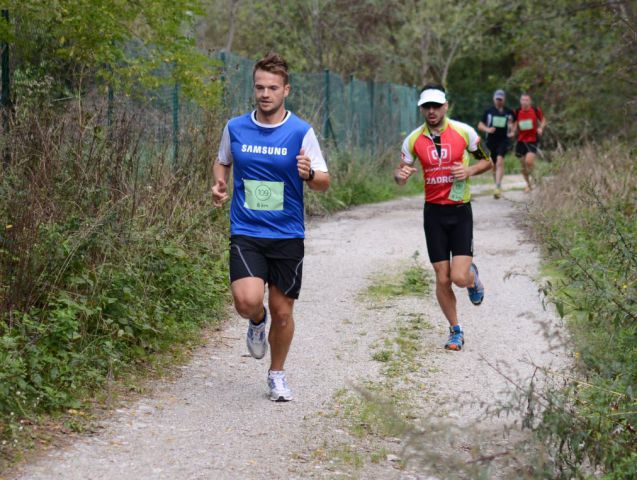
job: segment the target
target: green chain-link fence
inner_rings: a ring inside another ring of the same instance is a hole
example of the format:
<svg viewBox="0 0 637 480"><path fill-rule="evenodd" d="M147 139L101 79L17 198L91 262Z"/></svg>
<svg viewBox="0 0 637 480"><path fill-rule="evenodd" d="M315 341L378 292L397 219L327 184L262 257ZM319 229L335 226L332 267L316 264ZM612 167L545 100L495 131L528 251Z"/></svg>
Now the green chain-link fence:
<svg viewBox="0 0 637 480"><path fill-rule="evenodd" d="M358 80L353 77L345 79L327 70L319 73L300 73L294 72L290 73L291 93L286 102L287 107L311 123L324 142L340 149L359 148L375 152L398 147L403 137L421 122L416 104L418 90L414 87L395 84ZM145 102L135 102L134 108L130 108L131 101L123 99L114 92L109 95L109 112L126 106L131 111L139 111L146 125L147 135L155 142L172 149L173 162L178 163L180 144L188 145L187 126L196 124L202 114L201 110L182 96L178 85L164 87L145 96ZM223 103L228 116L238 115L254 109L252 72L254 61L230 53L222 53L218 56L222 63L220 79L223 85Z"/></svg>
<svg viewBox="0 0 637 480"><path fill-rule="evenodd" d="M416 104L418 90L413 87L401 85L358 80L352 77L346 79L327 70L319 73L291 73L290 80L292 91L286 103L288 108L308 120L325 141L332 143L338 148L348 148L357 147L374 151L395 147L400 139L420 123L419 113ZM224 52L220 57L223 63L224 101L230 115L237 115L253 109L252 72L254 61Z"/></svg>

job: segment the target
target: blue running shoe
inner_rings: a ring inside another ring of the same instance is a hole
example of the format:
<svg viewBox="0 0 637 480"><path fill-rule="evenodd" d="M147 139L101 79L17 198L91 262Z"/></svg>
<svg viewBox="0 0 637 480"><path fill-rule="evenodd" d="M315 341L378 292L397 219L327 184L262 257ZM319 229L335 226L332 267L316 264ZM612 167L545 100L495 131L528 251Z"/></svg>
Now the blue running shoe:
<svg viewBox="0 0 637 480"><path fill-rule="evenodd" d="M260 324L256 325L251 321L248 321L249 325L246 339L247 347L252 357L259 359L263 358L267 352L268 346L266 336L267 314L267 310L264 306L264 319Z"/></svg>
<svg viewBox="0 0 637 480"><path fill-rule="evenodd" d="M445 345L445 349L457 351L461 350L464 344L464 335L462 330L459 325L454 325L456 326L450 327L450 332L448 340Z"/></svg>
<svg viewBox="0 0 637 480"><path fill-rule="evenodd" d="M474 274L474 287L469 287L467 288L470 301L475 305L479 305L483 302L484 296L484 287L482 283L479 278L477 266L472 262L470 269Z"/></svg>

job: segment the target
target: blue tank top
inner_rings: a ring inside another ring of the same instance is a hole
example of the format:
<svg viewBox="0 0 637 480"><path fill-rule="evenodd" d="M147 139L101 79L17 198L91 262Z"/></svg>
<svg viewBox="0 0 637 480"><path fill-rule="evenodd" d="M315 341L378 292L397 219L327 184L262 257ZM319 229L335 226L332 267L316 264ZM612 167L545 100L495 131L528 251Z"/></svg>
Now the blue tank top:
<svg viewBox="0 0 637 480"><path fill-rule="evenodd" d="M228 121L228 131L230 138L234 172L234 188L230 213L230 235L242 235L266 238L304 238L304 220L303 181L298 174L296 157L300 152L304 137L311 126L290 112L288 118L281 124L275 127L264 127L253 122L251 112Z"/></svg>

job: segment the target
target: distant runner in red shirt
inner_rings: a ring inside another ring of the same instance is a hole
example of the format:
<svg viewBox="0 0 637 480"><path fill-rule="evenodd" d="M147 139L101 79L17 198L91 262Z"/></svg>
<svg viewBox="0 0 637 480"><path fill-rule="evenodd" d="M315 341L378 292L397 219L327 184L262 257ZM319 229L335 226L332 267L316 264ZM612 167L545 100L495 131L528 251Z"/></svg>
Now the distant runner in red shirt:
<svg viewBox="0 0 637 480"><path fill-rule="evenodd" d="M539 138L543 133L546 123L542 110L538 107L533 107L531 96L525 93L520 96L520 108L515 111L515 127L518 133L517 143L515 152L516 156L521 159L522 171L523 176L527 184L524 192L528 192L532 189L530 179L533 169L538 146Z"/></svg>

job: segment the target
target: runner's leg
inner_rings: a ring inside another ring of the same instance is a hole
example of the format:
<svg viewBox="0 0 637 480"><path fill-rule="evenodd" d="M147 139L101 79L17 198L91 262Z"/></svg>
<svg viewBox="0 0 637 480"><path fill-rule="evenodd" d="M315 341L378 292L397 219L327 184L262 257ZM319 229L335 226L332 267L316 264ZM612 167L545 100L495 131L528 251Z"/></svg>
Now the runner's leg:
<svg viewBox="0 0 637 480"><path fill-rule="evenodd" d="M277 286L271 284L269 287L269 299L268 303L271 317L271 325L268 339L270 344L271 352L271 361L270 370L277 371L284 370L284 364L293 338L295 327L293 313L294 299L286 296Z"/></svg>
<svg viewBox="0 0 637 480"><path fill-rule="evenodd" d="M235 308L242 317L251 320L254 324L258 324L264 319L265 311L263 304L265 289L265 281L267 277L267 262L257 239L246 237L238 236L230 238L230 271L231 287Z"/></svg>
<svg viewBox="0 0 637 480"><path fill-rule="evenodd" d="M494 173L495 177L496 188L500 189L504 173L504 158L502 155L498 155L497 158Z"/></svg>
<svg viewBox="0 0 637 480"><path fill-rule="evenodd" d="M524 142L518 141L515 148L515 154L520 160L521 172L525 181L527 185L526 189L528 190L530 183L528 174L527 170L526 157L530 150L529 149L528 144Z"/></svg>
<svg viewBox="0 0 637 480"><path fill-rule="evenodd" d="M451 326L454 326L458 324L457 317L456 302L456 298L452 288L450 262L448 261L440 261L432 264L436 275L436 296L443 313Z"/></svg>
<svg viewBox="0 0 637 480"><path fill-rule="evenodd" d="M450 275L451 282L461 288L474 287L474 275L470 270L470 268L473 258L472 256L464 255L454 255L451 262Z"/></svg>
<svg viewBox="0 0 637 480"><path fill-rule="evenodd" d="M263 320L265 312L263 303L264 297L265 285L264 280L258 277L246 277L234 281L231 285L235 308L242 317L248 319L257 324Z"/></svg>
<svg viewBox="0 0 637 480"><path fill-rule="evenodd" d="M524 155L520 157L521 168L521 172L525 181L527 185L528 189L530 185L529 174L528 176L526 157L527 154L524 154Z"/></svg>
<svg viewBox="0 0 637 480"><path fill-rule="evenodd" d="M528 151L524 158L526 176L525 174L525 180L527 184L529 191L531 188L531 177L534 167L536 152Z"/></svg>
<svg viewBox="0 0 637 480"><path fill-rule="evenodd" d="M486 145L490 155L490 159L493 165L492 175L497 188L497 183L496 168L495 168L497 160L497 152L496 150L497 146L491 143L487 143Z"/></svg>

